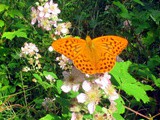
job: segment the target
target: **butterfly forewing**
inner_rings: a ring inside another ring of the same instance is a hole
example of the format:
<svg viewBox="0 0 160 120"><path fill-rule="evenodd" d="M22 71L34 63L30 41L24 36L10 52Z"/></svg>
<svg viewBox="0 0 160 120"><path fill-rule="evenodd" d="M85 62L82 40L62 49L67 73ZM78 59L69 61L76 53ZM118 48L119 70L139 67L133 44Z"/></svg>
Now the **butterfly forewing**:
<svg viewBox="0 0 160 120"><path fill-rule="evenodd" d="M78 55L81 50L82 49L83 49L84 44L85 44L87 43L83 40L78 38L68 37L67 38L63 38L55 41L52 43L52 47L55 48L53 49L60 53L64 55L72 60L77 56L78 56Z"/></svg>
<svg viewBox="0 0 160 120"><path fill-rule="evenodd" d="M95 45L96 48L97 46L101 47L102 50L108 52L109 54L114 55L116 56L120 54L127 45L128 43L128 41L124 38L117 36L104 36L100 37L93 39L93 42Z"/></svg>

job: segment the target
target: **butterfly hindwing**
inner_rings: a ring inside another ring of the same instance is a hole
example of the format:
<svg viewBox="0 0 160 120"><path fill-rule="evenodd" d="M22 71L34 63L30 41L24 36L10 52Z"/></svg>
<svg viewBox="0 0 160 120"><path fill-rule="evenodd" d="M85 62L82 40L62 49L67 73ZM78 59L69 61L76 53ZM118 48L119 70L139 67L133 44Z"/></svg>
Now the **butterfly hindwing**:
<svg viewBox="0 0 160 120"><path fill-rule="evenodd" d="M107 53L107 52L103 53L100 54L104 54L100 56L102 57L100 57L98 62L96 64L96 73L102 73L109 72L114 66L116 61L116 57L112 55Z"/></svg>
<svg viewBox="0 0 160 120"><path fill-rule="evenodd" d="M96 70L95 72L95 67L93 63L90 58L89 58L87 54L83 54L83 52L77 56L73 61L74 64L76 68L80 70L84 73L91 74L95 74Z"/></svg>

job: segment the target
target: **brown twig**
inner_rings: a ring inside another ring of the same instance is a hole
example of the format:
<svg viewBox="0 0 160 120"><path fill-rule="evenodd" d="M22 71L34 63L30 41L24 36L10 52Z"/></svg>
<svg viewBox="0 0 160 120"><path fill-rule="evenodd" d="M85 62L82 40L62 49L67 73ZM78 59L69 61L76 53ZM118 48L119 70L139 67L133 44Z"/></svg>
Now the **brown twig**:
<svg viewBox="0 0 160 120"><path fill-rule="evenodd" d="M137 115L141 116L149 120L151 120L151 118L140 113L126 106L124 106L127 110L131 111Z"/></svg>

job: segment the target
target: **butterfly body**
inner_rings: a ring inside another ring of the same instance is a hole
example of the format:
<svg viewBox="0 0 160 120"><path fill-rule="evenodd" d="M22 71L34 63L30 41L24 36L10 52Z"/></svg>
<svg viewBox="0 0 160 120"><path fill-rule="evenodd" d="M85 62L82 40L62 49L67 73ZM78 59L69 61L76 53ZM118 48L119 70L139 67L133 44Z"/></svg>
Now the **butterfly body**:
<svg viewBox="0 0 160 120"><path fill-rule="evenodd" d="M107 72L111 70L115 64L116 60L116 56L120 54L125 47L127 46L128 42L127 40L121 37L117 36L104 36L96 38L92 40L91 39L88 35L85 40L78 38L71 37L59 39L52 43L52 47L58 52L64 55L72 60L76 68L80 70L84 73L91 74L102 73Z"/></svg>

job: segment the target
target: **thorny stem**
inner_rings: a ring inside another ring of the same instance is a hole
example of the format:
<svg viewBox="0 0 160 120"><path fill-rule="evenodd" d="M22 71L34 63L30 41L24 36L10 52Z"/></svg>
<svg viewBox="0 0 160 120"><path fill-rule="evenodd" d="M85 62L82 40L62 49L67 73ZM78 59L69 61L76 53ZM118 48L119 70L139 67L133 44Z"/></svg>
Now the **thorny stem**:
<svg viewBox="0 0 160 120"><path fill-rule="evenodd" d="M126 106L123 106L130 111L131 111L137 115L141 116L149 120L150 118L134 110Z"/></svg>
<svg viewBox="0 0 160 120"><path fill-rule="evenodd" d="M151 117L146 116L130 108L126 106L124 106L127 110L131 111L137 115L141 116L149 120L154 120L152 119L160 115L160 113L157 114Z"/></svg>

